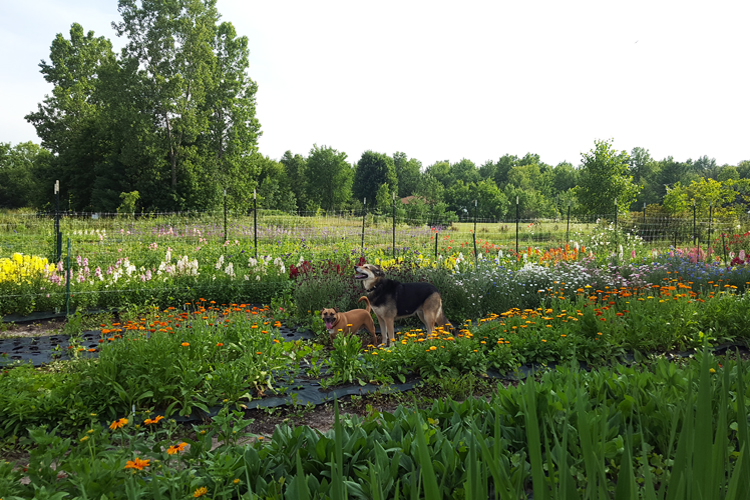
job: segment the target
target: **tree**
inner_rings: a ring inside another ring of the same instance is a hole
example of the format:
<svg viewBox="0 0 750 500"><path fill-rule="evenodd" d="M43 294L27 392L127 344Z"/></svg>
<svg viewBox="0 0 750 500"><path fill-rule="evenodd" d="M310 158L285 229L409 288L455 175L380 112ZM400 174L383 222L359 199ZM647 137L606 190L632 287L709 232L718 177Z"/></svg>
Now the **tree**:
<svg viewBox="0 0 750 500"><path fill-rule="evenodd" d="M84 34L80 25L73 24L70 41L58 34L51 47L51 66L42 61L42 74L54 85L53 92L27 119L35 125L44 145L54 153L64 199L71 200L71 208L116 209L120 192L139 191L144 209L209 209L221 204L223 189L227 189L234 204L243 205L250 201L259 173L252 159L261 133L255 110L256 85L247 74L249 51L247 37L238 37L231 23L220 23L214 0L179 0L161 1L119 0L118 8L123 20L112 24L118 35L128 38L120 58L114 57L109 40Z"/></svg>
<svg viewBox="0 0 750 500"><path fill-rule="evenodd" d="M267 209L272 209L293 212L297 210L296 196L292 190L286 171L283 164L259 153L255 153L252 157L252 162L259 172L257 193L258 197L258 206Z"/></svg>
<svg viewBox="0 0 750 500"><path fill-rule="evenodd" d="M718 171L716 178L719 182L725 182L731 179L735 180L739 180L740 176L739 172L736 167L729 165L723 165Z"/></svg>
<svg viewBox="0 0 750 500"><path fill-rule="evenodd" d="M514 155L508 155L506 154L498 160L499 161L495 164L494 175L494 179L497 186L502 187L508 182L508 174L513 167L519 164L518 158Z"/></svg>
<svg viewBox="0 0 750 500"><path fill-rule="evenodd" d="M95 166L107 156L108 145L104 131L106 127L102 119L103 102L97 91L100 73L104 66L115 64L115 58L110 41L103 37L95 37L93 30L85 34L81 24L74 23L71 27L69 40L59 33L55 38L50 47L50 64L43 60L39 65L46 81L53 85L51 95L47 95L36 111L29 114L24 118L34 126L43 146L54 154L50 167L52 174L61 184L61 200L68 200L67 208L83 209L91 206L91 192L95 179Z"/></svg>
<svg viewBox="0 0 750 500"><path fill-rule="evenodd" d="M561 162L545 175L551 177L549 182L555 195L565 192L577 185L579 173L572 164L565 162Z"/></svg>
<svg viewBox="0 0 750 500"><path fill-rule="evenodd" d="M398 192L398 183L394 161L392 158L384 154L375 152L368 150L363 153L356 167L352 193L355 199L360 202L365 198L373 198L383 184L387 184L393 192Z"/></svg>
<svg viewBox="0 0 750 500"><path fill-rule="evenodd" d="M524 190L531 190L542 191L545 183L541 172L537 164L525 164L512 167L508 174L508 183Z"/></svg>
<svg viewBox="0 0 750 500"><path fill-rule="evenodd" d="M51 201L52 186L54 181L47 171L49 165L52 159L52 155L38 145L27 141L13 146L9 143L0 143L0 208L20 208L32 206L43 208L44 200L40 200L45 189L49 194L46 201Z"/></svg>
<svg viewBox="0 0 750 500"><path fill-rule="evenodd" d="M689 185L693 180L697 180L699 176L695 172L692 164L692 160L689 159L685 162L676 162L672 156L669 156L658 162L657 170L653 178L653 191L656 198L660 200L664 197L669 187L673 187L678 182L684 185Z"/></svg>
<svg viewBox="0 0 750 500"><path fill-rule="evenodd" d="M291 151L286 151L279 162L284 166L290 189L294 194L297 201L298 209L305 209L308 200L307 187L307 168L305 158L298 154L292 155Z"/></svg>
<svg viewBox="0 0 750 500"><path fill-rule="evenodd" d="M495 184L491 179L486 179L476 183L467 184L459 180L446 190L445 196L448 208L464 217L473 217L476 209L476 217L483 219L497 219L505 216L509 206L508 198Z"/></svg>
<svg viewBox="0 0 750 500"><path fill-rule="evenodd" d="M579 184L575 190L582 210L587 214L609 214L614 212L616 199L618 210L628 209L640 190L640 186L634 183L628 169L629 161L629 154L625 151L616 151L612 145L612 140L596 140L594 148L587 153L583 153Z"/></svg>
<svg viewBox="0 0 750 500"><path fill-rule="evenodd" d="M398 189L398 196L403 198L414 194L420 181L422 164L417 160L413 158L408 160L406 153L398 152L393 155L393 159L396 172Z"/></svg>
<svg viewBox="0 0 750 500"><path fill-rule="evenodd" d="M700 176L707 178L716 179L719 169L716 163L715 158L710 158L705 155L697 159L693 164L693 168L696 173Z"/></svg>
<svg viewBox="0 0 750 500"><path fill-rule="evenodd" d="M750 179L750 160L746 160L739 162L736 168L741 179Z"/></svg>
<svg viewBox="0 0 750 500"><path fill-rule="evenodd" d="M449 187L455 180L452 173L449 161L439 161L427 167L425 174L428 174L439 181L445 188Z"/></svg>
<svg viewBox="0 0 750 500"><path fill-rule="evenodd" d="M344 204L348 202L351 197L352 191L353 172L352 167L346 162L347 154L326 146L320 147L314 145L307 159L308 189L308 200L307 210L313 210L320 208L327 210L338 210L343 208ZM372 192L373 197L376 191Z"/></svg>
<svg viewBox="0 0 750 500"><path fill-rule="evenodd" d="M450 170L452 179L456 180L460 180L467 184L479 182L481 180L481 176L474 163L467 159L462 159L462 160L452 165Z"/></svg>

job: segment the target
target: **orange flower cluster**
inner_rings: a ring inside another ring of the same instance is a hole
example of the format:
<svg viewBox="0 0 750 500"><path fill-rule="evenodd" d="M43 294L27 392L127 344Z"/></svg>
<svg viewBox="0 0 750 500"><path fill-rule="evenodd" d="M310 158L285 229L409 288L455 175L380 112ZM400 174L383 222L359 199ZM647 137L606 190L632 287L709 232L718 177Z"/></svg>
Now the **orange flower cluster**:
<svg viewBox="0 0 750 500"><path fill-rule="evenodd" d="M123 323L112 323L111 328L106 328L107 324L101 324L102 337L98 343L111 342L123 338L122 334L127 331L140 331L142 336L157 332L175 334L175 328L192 328L191 324L184 324L192 320L201 319L209 326L223 326L227 329L232 322L232 315L238 313L245 313L247 318L258 321L258 314L268 317L271 309L267 306L260 308L246 304L221 304L221 307L205 306L204 303L215 304L215 301L208 301L202 298L194 303L184 304L195 308L192 313L187 311L177 312L175 307L169 307L161 313L167 315L163 317L156 313L151 320L142 317L137 320L130 320ZM282 325L280 321L273 321L273 326L279 329ZM184 342L182 347L188 347L190 343ZM262 325L270 325L271 321L266 321ZM257 323L251 328L260 328ZM269 333L266 329L261 333ZM216 346L221 347L223 343Z"/></svg>
<svg viewBox="0 0 750 500"><path fill-rule="evenodd" d="M144 467L150 466L150 460L143 460L138 458L134 458L136 459L132 461L127 461L127 462L124 468L127 469L131 469L137 470L143 470Z"/></svg>

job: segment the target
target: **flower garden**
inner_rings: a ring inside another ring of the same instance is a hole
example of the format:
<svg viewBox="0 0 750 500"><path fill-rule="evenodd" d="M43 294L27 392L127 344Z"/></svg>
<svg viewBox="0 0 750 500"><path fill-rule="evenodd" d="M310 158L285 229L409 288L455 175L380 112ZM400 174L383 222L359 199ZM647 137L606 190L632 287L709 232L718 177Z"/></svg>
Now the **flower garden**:
<svg viewBox="0 0 750 500"><path fill-rule="evenodd" d="M66 263L51 263L40 254L17 253L0 260L0 312L5 315L76 310L64 332L70 343L58 360L39 366L0 359L0 442L3 450L28 450L28 463L0 462L0 498L16 498L214 498L527 498L531 493L542 498L744 498L750 488L747 423L747 352L750 273L748 233L725 239L728 259L715 249L651 247L637 237L603 225L574 235L567 246L526 245L519 251L479 237L475 256L472 239L447 230L423 234L423 243L400 248L397 257L378 245L362 248L357 240L314 233L265 244L257 257L251 239L217 242L196 233L197 242L165 229L149 238L120 235L116 245L101 232L78 233L66 283ZM363 345L359 337L338 336L331 346L319 313L322 307L354 308L363 290L353 279L353 266L363 260L381 265L390 277L403 281L430 281L442 291L445 313L455 326L426 333L417 322L403 321L395 348ZM295 408L298 388L311 381L322 398L341 387L376 387L373 398L393 398L404 405L386 414L370 408L361 415L337 415L334 429L324 434L305 426L279 426L271 436L247 431L254 409L284 397ZM411 399L393 392L400 384L418 383ZM96 346L84 346L79 334L86 329L97 332ZM298 328L310 335L290 341L287 332Z"/></svg>

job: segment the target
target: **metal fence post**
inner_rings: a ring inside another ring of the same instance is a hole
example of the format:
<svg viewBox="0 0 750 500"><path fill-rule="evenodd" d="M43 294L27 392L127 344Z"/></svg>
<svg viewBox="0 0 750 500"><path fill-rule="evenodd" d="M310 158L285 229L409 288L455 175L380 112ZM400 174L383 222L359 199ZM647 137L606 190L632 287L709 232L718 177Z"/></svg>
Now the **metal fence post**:
<svg viewBox="0 0 750 500"><path fill-rule="evenodd" d="M71 241L69 237L67 240L67 248L66 271L66 317L70 317L70 292L71 270L70 258L71 250Z"/></svg>
<svg viewBox="0 0 750 500"><path fill-rule="evenodd" d="M519 252L519 213L520 215L519 208L519 196L517 196L516 203L516 254L520 253Z"/></svg>
<svg viewBox="0 0 750 500"><path fill-rule="evenodd" d="M438 246L439 232L436 232L435 235L435 261L437 261L438 257Z"/></svg>
<svg viewBox="0 0 750 500"><path fill-rule="evenodd" d="M254 247L255 259L259 258L258 257L258 253L257 232L257 193L255 188L254 190Z"/></svg>
<svg viewBox="0 0 750 500"><path fill-rule="evenodd" d="M393 256L394 260L396 258L395 237L396 226L395 211L395 190L392 195L392 207L393 229L392 243L393 247Z"/></svg>
<svg viewBox="0 0 750 500"><path fill-rule="evenodd" d="M364 250L365 228L365 222L367 213L366 204L366 196L363 201L364 207L362 221L361 245L361 253L363 257L364 255Z"/></svg>
<svg viewBox="0 0 750 500"><path fill-rule="evenodd" d="M226 243L228 239L227 226L227 191L225 187L224 192L224 201L223 199L224 205L224 243Z"/></svg>
<svg viewBox="0 0 750 500"><path fill-rule="evenodd" d="M570 243L569 242L569 234L570 218L571 206L571 202L570 200L568 201L567 214L566 237L566 244Z"/></svg>
<svg viewBox="0 0 750 500"><path fill-rule="evenodd" d="M615 262L619 265L619 244L618 221L618 206L617 199L615 196L614 203L614 207L615 211L614 216L615 243Z"/></svg>
<svg viewBox="0 0 750 500"><path fill-rule="evenodd" d="M56 265L60 261L62 252L62 241L60 229L60 222L59 199L59 180L56 180L54 187L55 201L55 213L54 230L55 236L54 261Z"/></svg>
<svg viewBox="0 0 750 500"><path fill-rule="evenodd" d="M478 257L476 241L476 236L477 214L477 200L474 200L474 229L472 235L473 233L473 241L475 260L475 269L478 264Z"/></svg>
<svg viewBox="0 0 750 500"><path fill-rule="evenodd" d="M697 241L696 220L696 203L694 198L693 201L693 246L696 246Z"/></svg>
<svg viewBox="0 0 750 500"><path fill-rule="evenodd" d="M710 251L711 247L711 241L712 225L713 207L713 203L711 202L709 206L709 224L708 229L707 250L707 256Z"/></svg>

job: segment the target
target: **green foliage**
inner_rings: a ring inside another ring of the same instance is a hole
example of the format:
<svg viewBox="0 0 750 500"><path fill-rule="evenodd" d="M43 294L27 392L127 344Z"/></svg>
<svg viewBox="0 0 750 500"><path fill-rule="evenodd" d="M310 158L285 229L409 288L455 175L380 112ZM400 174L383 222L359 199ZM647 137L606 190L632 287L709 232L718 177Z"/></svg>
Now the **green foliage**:
<svg viewBox="0 0 750 500"><path fill-rule="evenodd" d="M346 161L347 155L325 145L321 147L314 145L307 159L306 169L308 209L312 206L318 207L324 210L341 210L351 197L351 191L354 173L351 167Z"/></svg>
<svg viewBox="0 0 750 500"><path fill-rule="evenodd" d="M704 352L681 366L662 360L645 367L616 366L591 373L564 366L510 386L499 385L491 398L434 398L426 407L400 406L392 413L374 412L366 418L339 413L338 401L334 403L334 427L326 433L304 426L277 425L270 440L260 439L247 429L241 413L224 407L213 420L190 429L191 437L181 439L173 419L154 423L150 413L137 411L119 429L109 429L90 416L81 417L81 428L69 437L41 426L30 430L31 451L27 471L0 462L0 486L6 496L45 498L46 491L64 495L86 491L90 498L124 498L194 497L203 487L217 498L445 498L484 499L493 492L497 498L521 498L533 491L535 498L670 498L694 497L735 500L746 496L750 465L745 459L748 446L747 403L748 363L714 358ZM125 467L139 457L142 469ZM30 482L19 481L24 474Z"/></svg>
<svg viewBox="0 0 750 500"><path fill-rule="evenodd" d="M73 24L68 41L59 34L51 47L51 64L42 63L42 72L53 87L52 97L47 97L38 111L27 116L42 139L42 144L56 155L52 164L52 175L60 180L65 209L116 211L119 193L138 191L145 210L208 208L220 205L223 188L231 188L230 195L237 205L248 206L257 173L249 159L256 150L260 130L255 114L255 84L246 74L248 63L247 38L238 36L230 23L220 23L214 2L180 1L168 4L142 4L133 0L121 0L118 5L122 20L114 25L118 34L127 38L121 57L115 57L109 41L90 32L85 37L81 25Z"/></svg>
<svg viewBox="0 0 750 500"><path fill-rule="evenodd" d="M372 199L382 185L387 185L390 191L398 193L398 178L393 158L381 153L376 153L370 150L362 152L362 155L356 166L352 188L352 194L355 199L360 201L368 197Z"/></svg>
<svg viewBox="0 0 750 500"><path fill-rule="evenodd" d="M135 213L136 209L136 205L140 197L138 191L133 191L128 193L126 192L120 193L120 197L121 203L117 209L117 213L124 214L131 214Z"/></svg>
<svg viewBox="0 0 750 500"><path fill-rule="evenodd" d="M582 163L579 184L576 188L576 194L582 211L586 214L609 214L615 212L615 200L617 200L617 211L628 210L641 188L634 182L628 171L629 155L624 151L617 152L612 146L612 140L596 140L594 149L582 155Z"/></svg>
<svg viewBox="0 0 750 500"><path fill-rule="evenodd" d="M393 160L396 173L398 190L398 197L403 198L412 195L417 191L422 176L421 172L422 164L417 160L413 158L409 160L405 153L397 152L393 156Z"/></svg>
<svg viewBox="0 0 750 500"><path fill-rule="evenodd" d="M362 342L358 336L340 333L334 338L333 345L333 349L329 356L329 370L330 378L327 382L331 385L344 384L350 384L356 381L363 386L368 380L365 364L360 358L360 352L362 348Z"/></svg>
<svg viewBox="0 0 750 500"><path fill-rule="evenodd" d="M16 144L12 147L10 143L0 143L0 208L19 208L33 206L41 207L51 199L47 194L54 182L49 175L49 165L53 158L49 152L30 142Z"/></svg>

